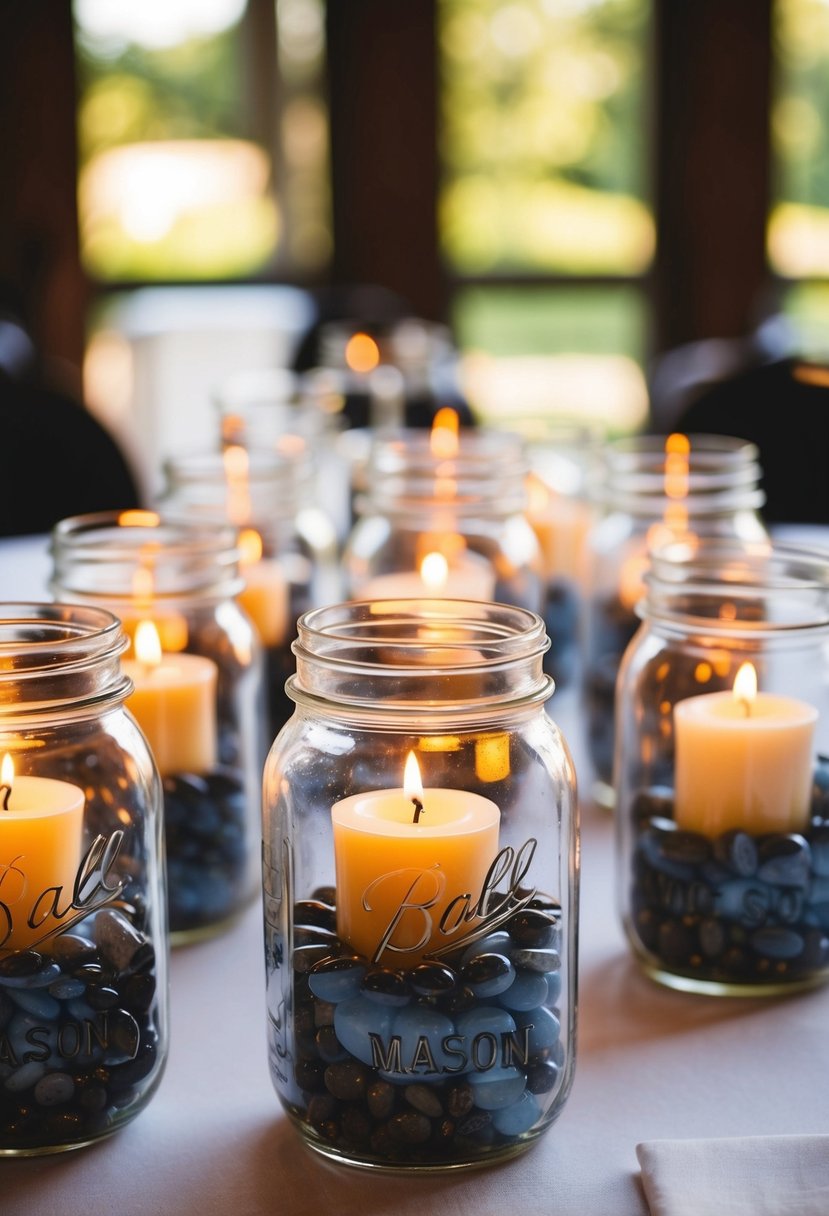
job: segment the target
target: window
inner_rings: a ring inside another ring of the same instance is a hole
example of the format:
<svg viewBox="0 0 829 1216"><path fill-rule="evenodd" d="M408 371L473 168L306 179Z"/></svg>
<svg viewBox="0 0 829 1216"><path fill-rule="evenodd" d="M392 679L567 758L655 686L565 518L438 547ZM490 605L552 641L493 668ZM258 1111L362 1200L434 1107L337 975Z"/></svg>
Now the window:
<svg viewBox="0 0 829 1216"><path fill-rule="evenodd" d="M650 145L647 102L651 14L646 0L442 0L438 5L441 66L441 183L439 221L442 255L451 275L453 321L465 354L464 377L470 397L484 417L519 421L533 414L572 414L607 424L611 430L629 430L645 421L646 398L642 367L647 341L645 278L654 258L655 227L648 171Z"/></svg>
<svg viewBox="0 0 829 1216"><path fill-rule="evenodd" d="M78 120L80 159L78 194L82 259L88 272L101 282L130 282L246 279L278 272L285 277L304 277L324 266L330 251L326 177L327 129L318 86L323 56L321 0L280 0L278 41L275 0L178 0L170 4L113 4L105 0L75 0L76 42L80 81Z"/></svg>

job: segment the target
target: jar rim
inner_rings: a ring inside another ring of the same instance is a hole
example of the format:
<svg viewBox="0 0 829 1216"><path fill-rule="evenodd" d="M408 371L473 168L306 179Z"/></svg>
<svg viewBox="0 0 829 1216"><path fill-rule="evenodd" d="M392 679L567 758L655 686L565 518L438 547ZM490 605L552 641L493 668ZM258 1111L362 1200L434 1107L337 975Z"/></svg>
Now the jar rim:
<svg viewBox="0 0 829 1216"><path fill-rule="evenodd" d="M90 706L102 707L108 703L120 703L132 690L132 681L122 671L119 659L129 643L120 620L111 612L99 606L51 602L0 602L0 720L7 721L30 716L42 716Z"/></svg>
<svg viewBox="0 0 829 1216"><path fill-rule="evenodd" d="M647 593L639 608L639 615L679 629L701 628L722 635L780 636L797 632L829 629L829 552L816 547L772 541L737 542L720 538L697 538L693 545L680 541L669 542L651 553L649 570L643 575ZM734 617L709 615L712 605L719 600L733 605ZM767 615L756 616L762 606Z"/></svg>
<svg viewBox="0 0 829 1216"><path fill-rule="evenodd" d="M135 510L99 512L64 518L52 531L53 584L58 594L90 596L97 600L133 601L138 594L151 600L171 600L190 595L234 594L240 584L238 574L240 555L237 530L232 524L182 519L153 511ZM154 576L152 589L138 591L134 583L135 572L143 567ZM107 578L97 581L96 575L103 573Z"/></svg>
<svg viewBox="0 0 829 1216"><path fill-rule="evenodd" d="M542 671L542 659L550 644L542 618L525 608L479 601L398 598L388 600L348 602L312 610L299 618L297 638L291 646L297 660L297 673L288 680L288 693L298 703L325 705L333 716L404 722L427 715L429 727L446 720L471 722L543 703L553 693L553 681Z"/></svg>

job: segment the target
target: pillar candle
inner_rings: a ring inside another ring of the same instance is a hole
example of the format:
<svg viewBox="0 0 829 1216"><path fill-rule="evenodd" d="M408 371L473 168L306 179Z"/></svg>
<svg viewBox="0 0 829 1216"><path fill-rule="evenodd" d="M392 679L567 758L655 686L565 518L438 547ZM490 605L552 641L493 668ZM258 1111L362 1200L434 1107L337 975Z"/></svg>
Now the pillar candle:
<svg viewBox="0 0 829 1216"><path fill-rule="evenodd" d="M10 757L6 756L3 763L0 808L0 953L31 948L61 927L63 922L54 912L69 909L80 864L83 828L84 794L79 787L64 781L31 776L14 776Z"/></svg>
<svg viewBox="0 0 829 1216"><path fill-rule="evenodd" d="M493 801L468 791L432 787L413 794L408 781L405 787L372 791L342 799L332 806L336 879L338 935L358 954L394 966L411 964L470 929L472 923L461 920L479 896L489 869L499 850L500 810Z"/></svg>
<svg viewBox="0 0 829 1216"><path fill-rule="evenodd" d="M435 552L426 555L418 571L400 571L379 575L369 580L359 588L359 598L369 600L427 598L444 598L480 601L490 601L494 595L495 577L490 563L479 555L466 552L457 555L450 565L441 553Z"/></svg>
<svg viewBox="0 0 829 1216"><path fill-rule="evenodd" d="M126 700L127 707L133 714L146 737L162 776L178 773L204 773L215 767L217 754L216 692L217 682L217 666L210 658L185 653L163 654L152 622L143 622L137 628L135 638L136 660L123 660L123 668L133 681L134 690Z"/></svg>
<svg viewBox="0 0 829 1216"><path fill-rule="evenodd" d="M733 690L691 697L677 703L674 709L675 757L675 818L678 826L713 838L733 828L753 834L802 831L808 825L813 763L813 736L818 714L814 707L796 698L756 691L756 675L751 664L741 666Z"/></svg>

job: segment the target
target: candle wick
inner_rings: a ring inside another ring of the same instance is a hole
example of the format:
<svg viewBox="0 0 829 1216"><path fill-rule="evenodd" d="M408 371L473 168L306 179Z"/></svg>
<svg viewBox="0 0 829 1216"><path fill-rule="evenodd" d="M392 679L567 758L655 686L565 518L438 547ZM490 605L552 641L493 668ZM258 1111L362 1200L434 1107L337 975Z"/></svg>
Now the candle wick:
<svg viewBox="0 0 829 1216"><path fill-rule="evenodd" d="M751 716L751 704L748 698L740 698L740 703L744 708L745 713L745 717L748 718Z"/></svg>
<svg viewBox="0 0 829 1216"><path fill-rule="evenodd" d="M422 801L414 795L411 800L415 808L413 819L413 823L416 824L419 822L420 815L425 812Z"/></svg>
<svg viewBox="0 0 829 1216"><path fill-rule="evenodd" d="M2 808L6 812L9 808L9 801L12 791L12 786L4 783L5 784L0 785L0 791L4 791L3 795Z"/></svg>

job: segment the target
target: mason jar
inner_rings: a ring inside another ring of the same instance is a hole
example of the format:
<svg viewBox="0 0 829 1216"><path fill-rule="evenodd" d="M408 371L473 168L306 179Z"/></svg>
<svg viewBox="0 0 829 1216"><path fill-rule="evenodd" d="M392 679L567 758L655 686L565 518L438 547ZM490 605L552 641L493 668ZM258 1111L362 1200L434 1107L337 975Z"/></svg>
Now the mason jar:
<svg viewBox="0 0 829 1216"><path fill-rule="evenodd" d="M237 529L242 583L236 597L253 621L264 652L268 714L267 747L292 712L292 705L283 688L294 668L290 645L295 634L297 617L311 608L339 598L339 575L336 556L336 536L327 514L321 509L314 481L314 464L311 452L299 436L286 436L295 446L268 452L231 445L222 452L188 452L167 460L165 467L167 486L161 505L166 515L203 526L231 524Z"/></svg>
<svg viewBox="0 0 829 1216"><path fill-rule="evenodd" d="M340 544L346 540L350 510L350 465L341 447L344 421L345 392L337 373L322 368L300 375L283 368L249 368L234 373L219 384L214 398L220 416L221 448L241 447L252 453L274 453L297 464L297 455L305 457L296 492L305 498L306 511L322 498L327 504L327 516Z"/></svg>
<svg viewBox="0 0 829 1216"><path fill-rule="evenodd" d="M159 1084L166 1059L168 1033L166 920L160 782L147 743L123 704L132 688L118 661L127 643L117 619L101 609L60 604L5 603L0 606L0 1054L0 1156L28 1156L82 1147L111 1134L141 1112Z"/></svg>
<svg viewBox="0 0 829 1216"><path fill-rule="evenodd" d="M353 599L405 598L420 595L502 602L540 612L544 601L538 541L525 515L527 460L520 437L505 432L434 427L431 432L411 430L390 431L376 436L372 451L365 498L343 557L346 592Z"/></svg>
<svg viewBox="0 0 829 1216"><path fill-rule="evenodd" d="M301 1137L318 1152L347 1163L383 1168L446 1169L495 1162L528 1148L562 1111L574 1070L578 859L575 778L566 743L544 707L553 685L541 668L547 641L541 619L521 608L434 599L334 605L303 616L296 645L297 673L288 683L297 710L273 745L264 773L263 863L269 1060L273 1086Z"/></svg>
<svg viewBox="0 0 829 1216"><path fill-rule="evenodd" d="M597 489L601 512L586 541L586 565L589 590L585 623L584 696L588 750L593 773L593 797L600 805L613 806L612 772L615 730L614 703L616 680L622 656L639 623L635 608L644 591L644 579L652 550L673 540L694 544L699 537L731 539L739 546L752 546L768 537L759 512L765 499L759 487L761 471L757 446L741 439L706 435L640 436L608 444L603 451L604 475Z"/></svg>
<svg viewBox="0 0 829 1216"><path fill-rule="evenodd" d="M618 687L616 764L619 899L626 932L642 968L655 979L675 988L725 995L768 995L814 985L829 975L829 554L761 542L749 548L728 542L701 540L695 549L669 547L653 556L638 632L624 656Z"/></svg>
<svg viewBox="0 0 829 1216"><path fill-rule="evenodd" d="M163 780L170 930L174 945L220 932L253 898L257 885L261 757L265 751L262 654L252 624L235 599L241 587L236 531L229 527L201 527L165 520L153 512L101 513L62 520L52 536L53 591L57 599L105 606L121 619L130 643L124 666L134 685L127 704L147 737Z"/></svg>

